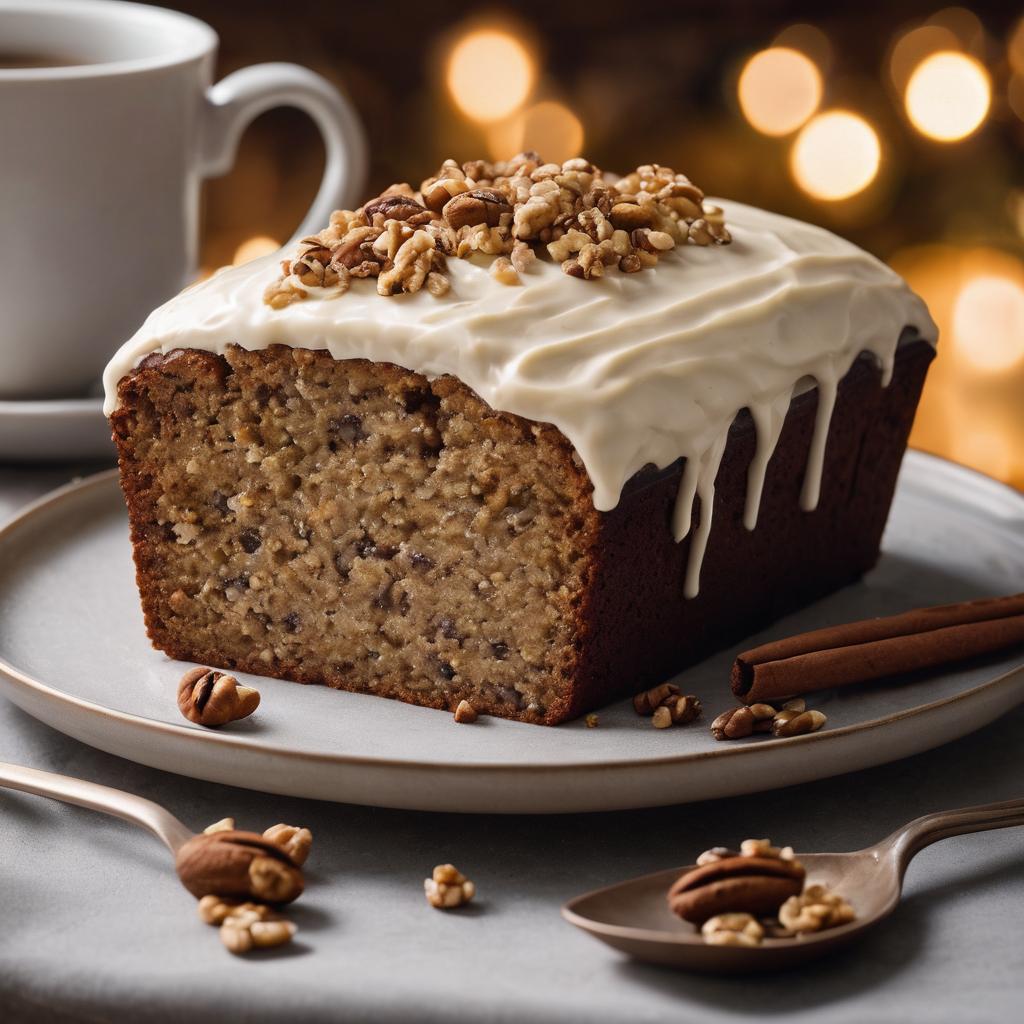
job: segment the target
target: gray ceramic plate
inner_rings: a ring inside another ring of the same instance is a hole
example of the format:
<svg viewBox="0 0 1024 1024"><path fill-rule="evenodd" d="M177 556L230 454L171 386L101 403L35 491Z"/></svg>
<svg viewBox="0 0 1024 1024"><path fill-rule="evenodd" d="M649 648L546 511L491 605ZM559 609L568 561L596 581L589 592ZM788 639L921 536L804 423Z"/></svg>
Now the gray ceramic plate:
<svg viewBox="0 0 1024 1024"><path fill-rule="evenodd" d="M0 691L35 717L89 744L151 766L217 782L293 795L392 807L480 812L565 812L634 808L720 797L788 785L884 763L948 742L991 721L1024 699L1024 654L1019 653L922 680L821 696L812 703L828 712L829 728L812 736L715 743L704 724L656 731L625 702L601 711L599 728L587 729L581 721L549 729L486 718L471 726L456 725L448 713L270 679L245 680L259 686L264 700L254 718L217 732L186 724L175 707L175 687L184 667L151 650L145 638L134 585L125 514L115 475L108 472L63 489L39 501L0 531ZM915 452L906 461L879 567L863 581L783 621L751 641L928 604L1019 591L1024 577L1024 496L960 467ZM684 691L698 694L711 717L732 703L727 681L733 652L728 650L687 671L678 681Z"/></svg>

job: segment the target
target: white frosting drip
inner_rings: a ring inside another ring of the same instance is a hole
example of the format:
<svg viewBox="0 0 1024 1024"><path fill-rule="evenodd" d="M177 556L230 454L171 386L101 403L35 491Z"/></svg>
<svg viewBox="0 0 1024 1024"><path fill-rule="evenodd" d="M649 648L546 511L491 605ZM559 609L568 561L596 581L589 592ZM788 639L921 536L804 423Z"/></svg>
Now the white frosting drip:
<svg viewBox="0 0 1024 1024"><path fill-rule="evenodd" d="M754 529L766 470L794 391L805 382L819 387L818 413L800 505L809 510L817 506L827 434L838 383L863 350L876 356L888 384L901 328L910 326L931 343L938 334L924 304L892 270L862 250L822 229L730 201L721 203L734 243L724 247L683 247L663 257L655 269L585 281L566 276L556 264L537 260L516 287L498 283L489 272L490 259L448 260L452 291L440 300L426 292L381 298L372 280L356 281L343 297L308 299L274 311L261 300L265 286L277 276L280 253L220 272L157 309L112 359L104 375L107 415L117 408L117 382L148 354L184 347L222 353L231 343L253 351L275 343L328 351L336 358L363 358L394 363L431 377L452 373L496 409L556 425L574 446L591 478L596 509L615 508L625 482L648 463L662 469L684 456L687 461L672 522L677 540L688 533L695 495L701 497L701 517L691 545L685 593L696 595L703 552L710 530L715 481L731 423L741 409L750 409L756 427L757 450L749 470L744 523Z"/></svg>

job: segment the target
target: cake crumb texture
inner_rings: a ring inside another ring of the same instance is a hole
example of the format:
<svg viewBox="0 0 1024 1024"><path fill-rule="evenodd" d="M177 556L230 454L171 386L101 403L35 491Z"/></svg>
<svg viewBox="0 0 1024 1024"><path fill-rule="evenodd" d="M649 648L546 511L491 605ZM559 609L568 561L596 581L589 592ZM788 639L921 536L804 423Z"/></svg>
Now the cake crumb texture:
<svg viewBox="0 0 1024 1024"><path fill-rule="evenodd" d="M121 385L121 408L113 418L130 508L138 574L148 632L155 645L175 658L372 693L453 711L464 698L480 711L537 722L560 720L568 710L581 607L587 592L596 522L588 480L558 430L492 411L466 387L449 376L432 381L389 364L332 359L327 353L277 346L253 353L231 346L223 357L192 351L152 357Z"/></svg>

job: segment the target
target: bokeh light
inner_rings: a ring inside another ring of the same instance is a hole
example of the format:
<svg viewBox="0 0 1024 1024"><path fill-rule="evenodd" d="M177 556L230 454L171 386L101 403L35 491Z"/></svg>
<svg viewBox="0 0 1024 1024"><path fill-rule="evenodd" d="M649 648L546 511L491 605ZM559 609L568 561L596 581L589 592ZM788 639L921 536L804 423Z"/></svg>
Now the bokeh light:
<svg viewBox="0 0 1024 1024"><path fill-rule="evenodd" d="M1024 120L1024 73L1013 74L1008 84L1007 93L1007 100L1010 108L1016 115L1019 119Z"/></svg>
<svg viewBox="0 0 1024 1024"><path fill-rule="evenodd" d="M487 132L488 149L493 159L504 159L521 151L531 149L539 153L544 160L558 162L580 155L584 146L584 129L581 121L568 107L558 101L546 100L531 106L503 122L490 127Z"/></svg>
<svg viewBox="0 0 1024 1024"><path fill-rule="evenodd" d="M951 457L1024 489L1024 422L1021 417L1021 389L1024 370L1024 328L1021 321L1021 298L1024 294L1024 260L1012 251L985 246L964 246L936 243L895 251L888 262L927 303L941 336L911 435L911 445Z"/></svg>
<svg viewBox="0 0 1024 1024"><path fill-rule="evenodd" d="M1024 360L1024 284L1004 275L984 274L969 279L960 288L953 305L952 328L953 342L960 360L977 370L994 373L1007 370Z"/></svg>
<svg viewBox="0 0 1024 1024"><path fill-rule="evenodd" d="M950 440L949 453L955 461L971 466L999 479L1006 480L1013 478L1018 462L1013 443L1013 430L1016 425L1012 420L990 424L980 423L975 417L968 422L962 419Z"/></svg>
<svg viewBox="0 0 1024 1024"><path fill-rule="evenodd" d="M235 251L232 260L232 265L239 265L269 254L278 250L281 244L273 238L265 235L258 235L250 238L240 244Z"/></svg>
<svg viewBox="0 0 1024 1024"><path fill-rule="evenodd" d="M972 11L960 5L942 9L928 18L928 24L945 28L955 35L959 43L958 48L979 56L983 53L985 45L985 30L980 18Z"/></svg>
<svg viewBox="0 0 1024 1024"><path fill-rule="evenodd" d="M821 75L815 63L805 54L789 47L773 47L756 53L747 63L740 74L738 85L739 102L743 113L750 124L760 132L773 136L785 135L798 129L816 111L821 100L823 89Z"/></svg>
<svg viewBox="0 0 1024 1024"><path fill-rule="evenodd" d="M817 26L806 23L796 23L788 26L777 35L772 42L773 47L787 47L798 51L808 56L823 74L829 70L833 62L833 50L831 42L825 32Z"/></svg>
<svg viewBox="0 0 1024 1024"><path fill-rule="evenodd" d="M1017 23L1010 36L1007 48L1008 57L1011 67L1017 74L1024 75L1024 16Z"/></svg>
<svg viewBox="0 0 1024 1024"><path fill-rule="evenodd" d="M913 72L907 85L905 96L907 114L915 128L927 137L940 141L949 142L963 139L977 130L987 115L991 101L991 87L988 73L978 61L964 53L942 51L928 56Z"/></svg>
<svg viewBox="0 0 1024 1024"><path fill-rule="evenodd" d="M928 56L941 51L959 50L960 41L953 31L943 26L930 24L917 27L902 35L893 46L889 59L889 71L893 84L900 94L904 92L913 72Z"/></svg>
<svg viewBox="0 0 1024 1024"><path fill-rule="evenodd" d="M535 68L533 57L516 37L500 29L478 29L470 32L455 44L448 59L447 84L454 102L466 116L483 123L498 121L518 110L527 99L534 84Z"/></svg>
<svg viewBox="0 0 1024 1024"><path fill-rule="evenodd" d="M831 201L844 199L863 191L877 176L881 158L881 146L876 130L862 117L847 110L834 110L817 115L806 124L795 140L790 157L791 171L798 185L813 198Z"/></svg>

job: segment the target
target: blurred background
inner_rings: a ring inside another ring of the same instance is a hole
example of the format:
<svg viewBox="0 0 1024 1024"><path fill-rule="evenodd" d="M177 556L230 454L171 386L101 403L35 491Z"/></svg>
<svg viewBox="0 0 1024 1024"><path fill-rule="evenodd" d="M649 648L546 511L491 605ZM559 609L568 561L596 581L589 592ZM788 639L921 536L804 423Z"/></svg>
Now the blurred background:
<svg viewBox="0 0 1024 1024"><path fill-rule="evenodd" d="M346 89L363 115L372 146L371 192L405 179L416 185L446 158L506 157L528 147L552 161L583 153L607 170L624 171L646 161L667 164L688 175L709 194L733 198L815 222L847 236L894 266L928 302L943 334L911 442L1024 489L1024 7L1003 0L954 8L938 4L790 3L762 0L662 4L523 2L479 6L433 0L429 3L287 5L256 0L181 0L164 4L206 19L221 35L220 74L260 60L290 60L308 65ZM278 110L263 116L245 136L235 172L206 188L204 271L271 251L289 236L315 192L323 160L318 135L302 114Z"/></svg>

